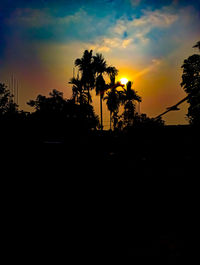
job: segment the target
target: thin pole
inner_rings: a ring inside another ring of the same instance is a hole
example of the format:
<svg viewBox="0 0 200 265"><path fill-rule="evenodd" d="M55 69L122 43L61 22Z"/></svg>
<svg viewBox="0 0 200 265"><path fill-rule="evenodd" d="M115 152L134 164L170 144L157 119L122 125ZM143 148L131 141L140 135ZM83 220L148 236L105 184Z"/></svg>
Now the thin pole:
<svg viewBox="0 0 200 265"><path fill-rule="evenodd" d="M16 103L16 79L14 77L14 103Z"/></svg>
<svg viewBox="0 0 200 265"><path fill-rule="evenodd" d="M17 81L16 94L17 102L16 102L18 106L18 79Z"/></svg>
<svg viewBox="0 0 200 265"><path fill-rule="evenodd" d="M102 104L102 96L100 93L100 110L101 124L101 130L103 130L103 117Z"/></svg>
<svg viewBox="0 0 200 265"><path fill-rule="evenodd" d="M9 76L8 85L9 92L11 92L11 81Z"/></svg>

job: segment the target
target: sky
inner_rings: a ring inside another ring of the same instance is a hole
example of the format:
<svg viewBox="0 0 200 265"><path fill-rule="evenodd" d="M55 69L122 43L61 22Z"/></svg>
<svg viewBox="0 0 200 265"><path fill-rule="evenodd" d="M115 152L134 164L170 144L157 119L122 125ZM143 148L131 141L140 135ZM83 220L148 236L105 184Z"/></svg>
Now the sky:
<svg viewBox="0 0 200 265"><path fill-rule="evenodd" d="M198 52L193 47L200 38L200 0L86 0L54 0L50 1L44 0L0 0L0 82L8 83L13 74L19 83L19 105L22 110L31 110L26 103L31 99L35 99L38 94L47 95L53 88L63 92L66 98L70 98L72 94L71 87L68 83L73 74L74 60L82 56L85 49L93 49L93 53L102 53L108 64L116 67L119 71L118 79L125 77L133 82L133 87L143 99L140 107L141 113L145 113L150 117L155 117L164 111L168 107L176 103L187 95L180 86L182 71L181 66L187 57ZM163 117L167 124L184 124L188 122L186 116L188 105L185 103L180 106L180 111L170 112ZM95 112L99 115L99 99L92 93ZM109 116L104 105L104 126L108 126Z"/></svg>

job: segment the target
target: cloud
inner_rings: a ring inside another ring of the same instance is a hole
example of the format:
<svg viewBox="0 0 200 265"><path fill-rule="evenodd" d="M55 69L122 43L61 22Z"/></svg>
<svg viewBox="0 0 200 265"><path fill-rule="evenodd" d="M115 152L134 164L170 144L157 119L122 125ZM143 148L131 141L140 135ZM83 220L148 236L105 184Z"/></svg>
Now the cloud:
<svg viewBox="0 0 200 265"><path fill-rule="evenodd" d="M149 43L150 39L149 33L156 29L165 29L169 28L176 22L178 18L178 14L173 14L168 11L164 10L159 10L151 11L143 10L143 13L140 18L131 17L133 19L127 19L126 17L122 17L116 21L116 23L106 30L104 37L100 37L96 38L93 42L93 48L99 51L103 51L108 52L114 49L124 49L132 47L135 51L135 46L138 45L145 46Z"/></svg>
<svg viewBox="0 0 200 265"><path fill-rule="evenodd" d="M108 52L114 49L124 49L128 47L126 46L129 46L133 40L131 38L125 39L123 39L115 37L116 38L102 38L97 40L96 43L92 44L88 44L90 48L91 49L96 50L98 52Z"/></svg>
<svg viewBox="0 0 200 265"><path fill-rule="evenodd" d="M62 26L62 25L66 26L72 23L81 23L85 18L89 19L89 17L87 13L82 9L80 9L76 12L72 14L63 16L55 16L50 9L46 8L41 9L25 8L17 8L12 14L10 18L6 21L11 25L17 25L15 24L28 28L41 28L49 26Z"/></svg>
<svg viewBox="0 0 200 265"><path fill-rule="evenodd" d="M35 27L35 28L47 26L52 24L52 17L49 13L47 9L43 10L36 9L30 8L18 8L14 10L14 11L11 15L7 20L7 23L12 26L19 26L29 28Z"/></svg>
<svg viewBox="0 0 200 265"><path fill-rule="evenodd" d="M133 26L147 26L151 28L153 27L157 27L161 28L168 27L176 21L178 17L177 15L164 12L161 10L157 10L153 11L144 11L144 15L140 18L133 20L132 25Z"/></svg>
<svg viewBox="0 0 200 265"><path fill-rule="evenodd" d="M137 6L143 1L141 0L130 0L130 1L132 5L133 6Z"/></svg>
<svg viewBox="0 0 200 265"><path fill-rule="evenodd" d="M130 46L130 43L134 40L130 38L128 39L123 40L122 45L123 48L126 48L129 44Z"/></svg>
<svg viewBox="0 0 200 265"><path fill-rule="evenodd" d="M118 20L113 30L115 33L122 36L125 33L132 38L140 41L144 44L148 42L147 38L147 34L151 32L153 30L157 28L167 28L171 26L178 18L178 14L172 14L163 10L148 11L144 10L143 15L139 18L132 18L131 20L123 19Z"/></svg>
<svg viewBox="0 0 200 265"><path fill-rule="evenodd" d="M156 70L157 67L160 66L161 62L161 60L154 58L156 59L152 59L151 64L146 67L142 70L137 73L134 77L135 79L144 75L154 70Z"/></svg>

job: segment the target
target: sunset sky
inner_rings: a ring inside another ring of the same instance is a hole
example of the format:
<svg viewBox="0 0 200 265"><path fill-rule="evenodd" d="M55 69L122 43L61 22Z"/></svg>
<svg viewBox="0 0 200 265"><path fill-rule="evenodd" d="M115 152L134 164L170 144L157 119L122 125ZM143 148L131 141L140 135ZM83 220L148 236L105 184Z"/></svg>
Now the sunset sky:
<svg viewBox="0 0 200 265"><path fill-rule="evenodd" d="M21 109L30 110L26 103L29 99L33 99L39 94L47 95L54 88L63 92L66 98L71 98L71 87L68 83L73 71L74 60L81 57L85 49L92 49L94 54L98 52L103 54L108 64L116 67L119 71L118 79L125 77L134 82L134 88L142 98L141 111L151 117L157 116L167 108L182 99L185 95L180 85L182 71L181 66L185 58L199 51L192 48L196 42L200 40L200 0L87 0L54 0L50 1L44 0L1 0L0 5L0 82L7 82L13 73L19 84L19 104ZM181 124L188 123L184 116L187 112L187 103L180 105L181 110L167 114L164 118L167 124ZM93 102L97 114L99 114L99 99L94 97ZM109 119L104 107L104 120L106 125Z"/></svg>

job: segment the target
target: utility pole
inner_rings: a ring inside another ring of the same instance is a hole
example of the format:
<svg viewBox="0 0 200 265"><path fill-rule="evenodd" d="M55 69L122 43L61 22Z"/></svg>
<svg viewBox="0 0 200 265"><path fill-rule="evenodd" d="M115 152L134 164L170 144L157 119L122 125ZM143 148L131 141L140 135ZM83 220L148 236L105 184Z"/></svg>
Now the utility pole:
<svg viewBox="0 0 200 265"><path fill-rule="evenodd" d="M102 104L102 100L103 96L100 91L100 118L101 116L100 127L102 131L103 129L103 117Z"/></svg>
<svg viewBox="0 0 200 265"><path fill-rule="evenodd" d="M14 74L12 74L8 81L8 88L10 92L11 96L12 99L13 97L13 102L17 104L18 106L19 100L19 84L18 80L14 77Z"/></svg>

